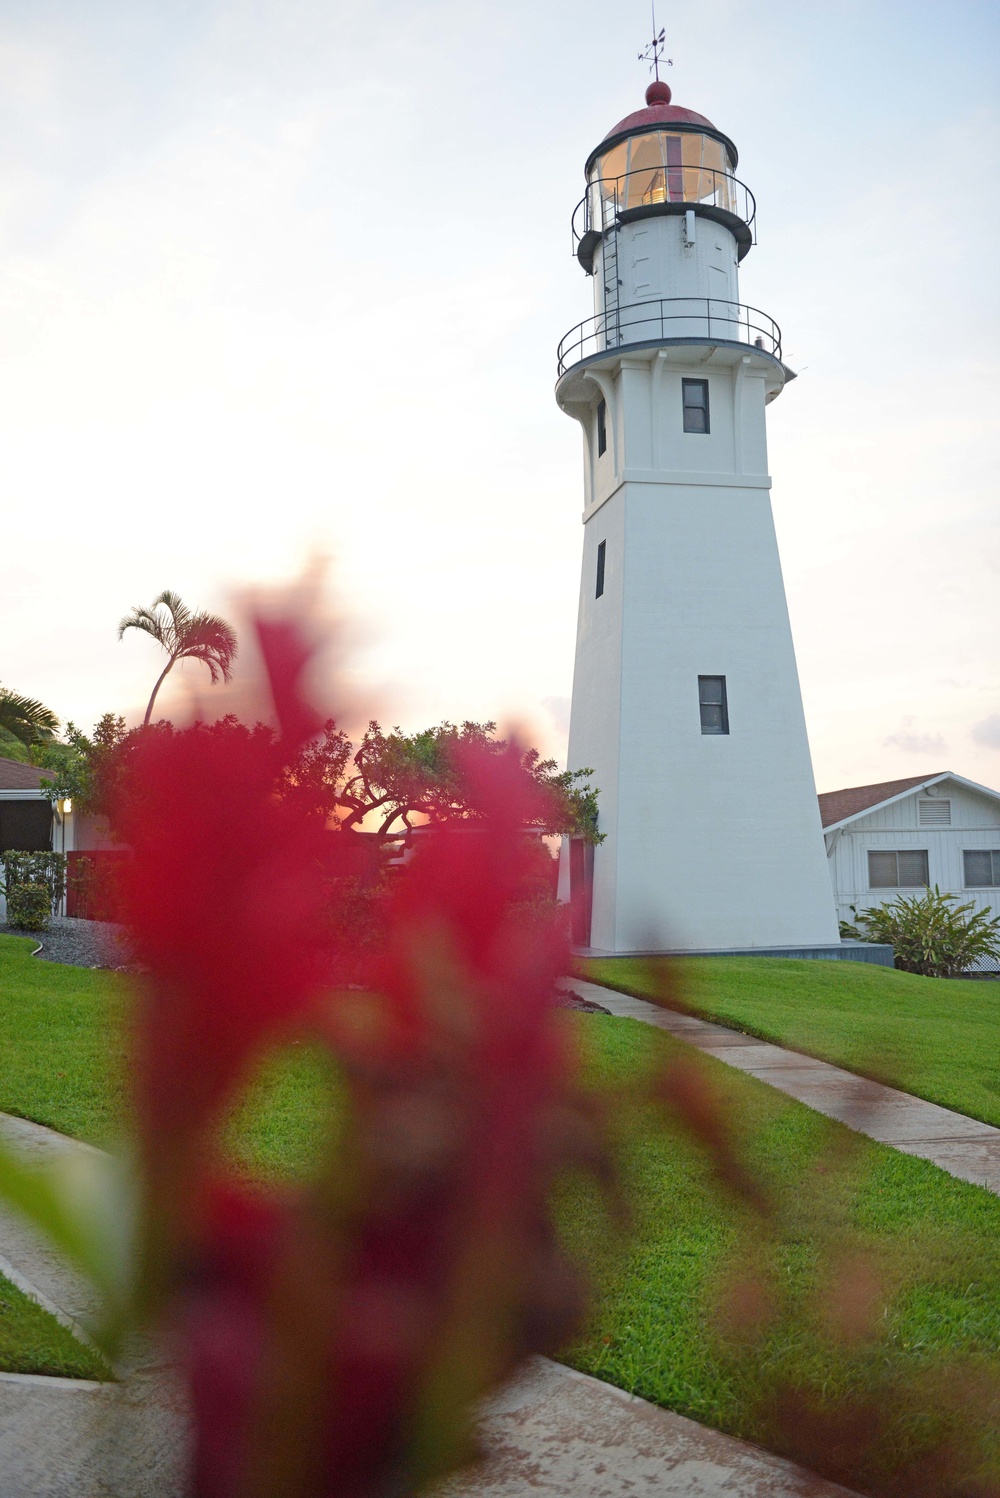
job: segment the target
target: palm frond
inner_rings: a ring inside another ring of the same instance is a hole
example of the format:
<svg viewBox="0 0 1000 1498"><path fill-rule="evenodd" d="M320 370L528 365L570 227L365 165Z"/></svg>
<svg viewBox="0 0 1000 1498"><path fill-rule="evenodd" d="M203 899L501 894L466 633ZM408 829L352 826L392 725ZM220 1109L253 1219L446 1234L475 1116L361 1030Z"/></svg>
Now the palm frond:
<svg viewBox="0 0 1000 1498"><path fill-rule="evenodd" d="M237 653L237 637L231 625L221 617L204 611L193 613L175 591L166 589L157 596L150 607L136 607L119 622L118 637L120 641L126 630L133 628L149 634L163 647L169 657L167 665L154 685L143 723L148 725L160 686L176 661L185 658L200 660L208 666L213 684L232 680L232 663Z"/></svg>
<svg viewBox="0 0 1000 1498"><path fill-rule="evenodd" d="M127 629L134 628L151 635L158 643L165 644L166 621L152 610L144 608L133 608L131 613L120 620L117 628L118 640L122 639Z"/></svg>
<svg viewBox="0 0 1000 1498"><path fill-rule="evenodd" d="M167 627L172 636L174 646L180 643L192 620L191 611L175 591L167 589L162 591L154 601L153 608L165 608L170 616L170 623Z"/></svg>
<svg viewBox="0 0 1000 1498"><path fill-rule="evenodd" d="M231 625L219 616L203 611L190 618L177 652L179 657L197 659L208 665L214 685L221 679L227 682L232 678L232 664L237 652L237 637Z"/></svg>
<svg viewBox="0 0 1000 1498"><path fill-rule="evenodd" d="M27 747L39 741L53 738L58 730L60 719L39 701L0 687L0 726Z"/></svg>

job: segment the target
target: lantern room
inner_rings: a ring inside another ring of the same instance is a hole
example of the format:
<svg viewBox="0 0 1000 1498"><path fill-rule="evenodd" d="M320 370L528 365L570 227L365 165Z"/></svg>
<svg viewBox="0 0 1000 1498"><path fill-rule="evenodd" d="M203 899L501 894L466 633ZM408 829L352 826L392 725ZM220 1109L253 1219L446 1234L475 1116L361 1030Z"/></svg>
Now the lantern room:
<svg viewBox="0 0 1000 1498"><path fill-rule="evenodd" d="M754 196L734 175L738 158L735 145L700 114L671 104L670 86L658 80L646 90L646 108L631 114L614 127L586 161L588 192L574 213L573 228L577 255L588 274L594 271L594 251L606 231L641 217L692 211L723 223L733 233L741 261L754 242L752 226L755 214Z"/></svg>

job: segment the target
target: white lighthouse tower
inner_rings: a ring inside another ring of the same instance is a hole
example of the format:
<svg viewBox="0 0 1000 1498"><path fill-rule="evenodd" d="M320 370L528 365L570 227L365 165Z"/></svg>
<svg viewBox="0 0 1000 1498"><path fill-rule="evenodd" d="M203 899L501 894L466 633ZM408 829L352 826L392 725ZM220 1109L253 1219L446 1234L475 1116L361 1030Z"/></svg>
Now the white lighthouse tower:
<svg viewBox="0 0 1000 1498"><path fill-rule="evenodd" d="M840 947L770 503L764 408L794 375L782 362L780 329L769 316L740 302L738 266L754 242L754 197L736 177L736 146L703 116L671 104L671 89L658 79L646 91L646 107L618 123L586 160L587 191L572 220L578 259L594 283L595 314L566 335L559 347L558 404L581 424L584 440L584 544L568 767L590 767L600 794L601 846L572 845L568 859L577 942L605 952Z"/></svg>

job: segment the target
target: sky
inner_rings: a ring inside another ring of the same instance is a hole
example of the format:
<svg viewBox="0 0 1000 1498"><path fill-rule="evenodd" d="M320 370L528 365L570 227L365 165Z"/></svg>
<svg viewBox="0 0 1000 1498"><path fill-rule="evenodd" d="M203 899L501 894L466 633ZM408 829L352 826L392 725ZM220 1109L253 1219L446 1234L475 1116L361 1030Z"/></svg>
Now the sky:
<svg viewBox="0 0 1000 1498"><path fill-rule="evenodd" d="M120 616L171 587L193 606L231 613L248 584L288 583L316 556L328 557L328 607L351 618L356 686L369 711L408 728L464 717L518 722L547 753L565 754L582 541L581 436L553 401L557 340L591 310L591 286L572 256L569 225L588 153L617 120L640 105L649 75L636 57L651 29L644 2L385 0L0 0L0 680L86 728L108 709L138 718L160 667L154 642L115 631ZM662 6L675 102L699 110L738 143L741 176L757 197L759 242L741 268L741 298L778 319L795 381L768 410L772 495L818 789L949 770L1000 788L1000 508L997 503L999 11L984 0L929 3L690 0ZM162 706L178 712L208 678L192 663Z"/></svg>

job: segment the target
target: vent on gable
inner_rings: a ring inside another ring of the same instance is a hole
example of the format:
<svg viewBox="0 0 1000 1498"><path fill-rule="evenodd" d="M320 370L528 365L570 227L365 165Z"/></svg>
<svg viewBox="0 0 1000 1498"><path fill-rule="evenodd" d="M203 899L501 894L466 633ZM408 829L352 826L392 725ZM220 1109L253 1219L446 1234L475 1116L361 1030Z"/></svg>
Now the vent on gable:
<svg viewBox="0 0 1000 1498"><path fill-rule="evenodd" d="M918 821L920 826L951 826L951 801L947 799L918 799Z"/></svg>

